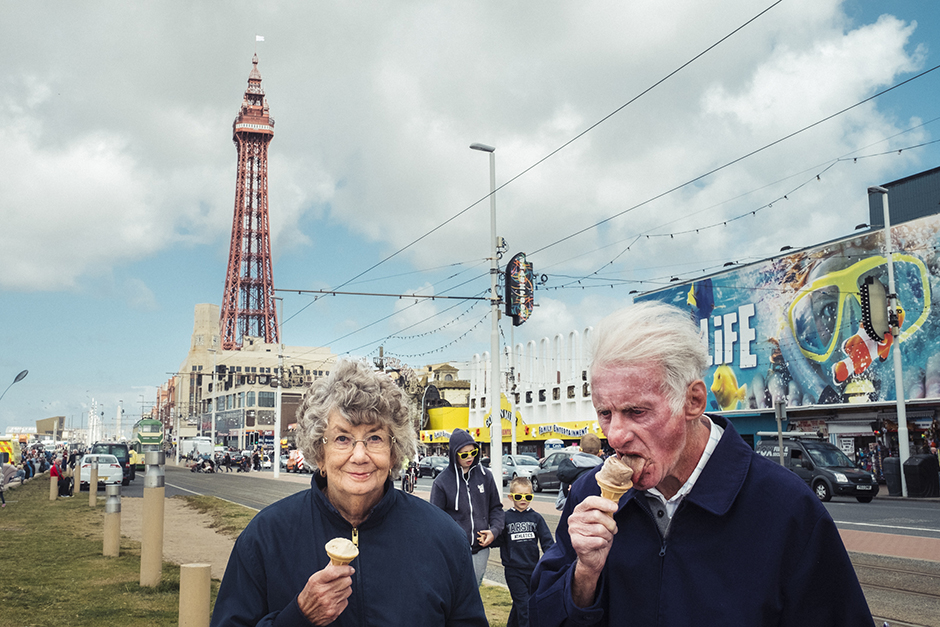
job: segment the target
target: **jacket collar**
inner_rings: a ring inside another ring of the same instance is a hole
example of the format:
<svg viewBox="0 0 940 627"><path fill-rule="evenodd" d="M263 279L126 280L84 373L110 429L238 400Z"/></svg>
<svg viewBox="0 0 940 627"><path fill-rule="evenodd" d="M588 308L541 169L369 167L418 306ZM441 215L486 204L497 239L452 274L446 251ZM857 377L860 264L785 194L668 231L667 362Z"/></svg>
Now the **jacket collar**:
<svg viewBox="0 0 940 627"><path fill-rule="evenodd" d="M708 417L725 430L716 448L691 491L684 499L716 515L724 515L729 511L744 484L752 459L753 452L727 419L719 416Z"/></svg>
<svg viewBox="0 0 940 627"><path fill-rule="evenodd" d="M326 496L324 490L327 484L327 478L322 476L319 472L315 472L311 482L312 508L315 517L318 511L325 514L332 519L335 525L352 529L351 524L339 513ZM384 494L382 498L370 512L367 518L358 528L362 529L368 529L380 523L394 505L399 493L395 488L391 479L387 479L384 486Z"/></svg>

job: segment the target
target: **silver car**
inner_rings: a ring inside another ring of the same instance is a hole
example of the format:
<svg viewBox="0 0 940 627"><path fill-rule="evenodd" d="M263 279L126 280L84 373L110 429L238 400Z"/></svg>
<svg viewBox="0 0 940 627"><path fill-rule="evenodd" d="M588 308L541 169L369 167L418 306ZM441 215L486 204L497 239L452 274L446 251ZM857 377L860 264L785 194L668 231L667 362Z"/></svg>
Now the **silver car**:
<svg viewBox="0 0 940 627"><path fill-rule="evenodd" d="M521 477L530 479L532 475L539 467L539 463L535 458L525 455L511 455L507 454L502 457L504 486L515 477Z"/></svg>
<svg viewBox="0 0 940 627"><path fill-rule="evenodd" d="M123 480L123 469L119 461L116 456L108 454L88 454L81 459L80 466L80 489L85 490L89 488L89 484L91 477L91 465L93 460L97 460L98 466L98 485L120 485Z"/></svg>

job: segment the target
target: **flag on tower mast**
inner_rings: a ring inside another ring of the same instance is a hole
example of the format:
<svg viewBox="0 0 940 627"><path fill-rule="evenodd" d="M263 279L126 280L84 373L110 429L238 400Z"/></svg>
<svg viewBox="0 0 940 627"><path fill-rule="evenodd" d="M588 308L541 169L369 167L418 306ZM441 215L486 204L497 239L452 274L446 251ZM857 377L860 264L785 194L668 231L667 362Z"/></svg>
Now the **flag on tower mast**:
<svg viewBox="0 0 940 627"><path fill-rule="evenodd" d="M264 40L264 36L258 35L256 35L256 42L263 42Z"/></svg>

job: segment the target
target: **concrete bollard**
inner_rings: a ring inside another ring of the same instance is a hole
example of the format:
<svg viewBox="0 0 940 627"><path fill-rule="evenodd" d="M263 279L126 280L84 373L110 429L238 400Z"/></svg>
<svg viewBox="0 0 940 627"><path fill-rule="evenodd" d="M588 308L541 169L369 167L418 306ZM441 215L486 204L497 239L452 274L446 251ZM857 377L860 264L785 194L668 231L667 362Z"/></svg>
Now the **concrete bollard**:
<svg viewBox="0 0 940 627"><path fill-rule="evenodd" d="M97 458L91 461L89 485L89 506L96 507L97 503L98 466Z"/></svg>
<svg viewBox="0 0 940 627"><path fill-rule="evenodd" d="M54 476L50 473L49 501L54 501L57 499L58 491L58 477Z"/></svg>
<svg viewBox="0 0 940 627"><path fill-rule="evenodd" d="M210 623L210 590L211 564L186 564L181 566L180 577L179 618L179 627L208 627Z"/></svg>
<svg viewBox="0 0 940 627"><path fill-rule="evenodd" d="M160 583L162 575L162 560L164 532L165 482L165 454L161 451L145 452L145 472L144 483L140 583L141 587L156 587Z"/></svg>
<svg viewBox="0 0 940 627"><path fill-rule="evenodd" d="M120 496L121 490L121 485L110 485L106 487L107 498L105 503L104 526L103 551L103 556L115 557L119 556L120 552L121 508L121 500Z"/></svg>

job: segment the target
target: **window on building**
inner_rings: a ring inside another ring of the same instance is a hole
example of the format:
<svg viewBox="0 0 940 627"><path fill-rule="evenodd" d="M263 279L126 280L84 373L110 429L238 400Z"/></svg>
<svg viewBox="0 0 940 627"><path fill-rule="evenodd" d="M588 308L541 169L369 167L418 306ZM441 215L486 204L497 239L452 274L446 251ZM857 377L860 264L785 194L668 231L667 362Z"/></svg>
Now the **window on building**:
<svg viewBox="0 0 940 627"><path fill-rule="evenodd" d="M446 374L444 378L444 381L450 382L448 381L453 381L453 376L450 374Z"/></svg>
<svg viewBox="0 0 940 627"><path fill-rule="evenodd" d="M240 392L238 395L236 408L240 408L244 407L245 399L245 392Z"/></svg>
<svg viewBox="0 0 940 627"><path fill-rule="evenodd" d="M255 405L255 392L251 391L247 392L246 403L246 407L254 407Z"/></svg>
<svg viewBox="0 0 940 627"><path fill-rule="evenodd" d="M273 408L275 405L275 392L258 392L258 407L269 407Z"/></svg>

